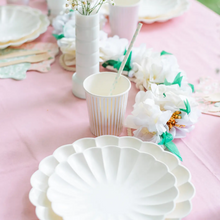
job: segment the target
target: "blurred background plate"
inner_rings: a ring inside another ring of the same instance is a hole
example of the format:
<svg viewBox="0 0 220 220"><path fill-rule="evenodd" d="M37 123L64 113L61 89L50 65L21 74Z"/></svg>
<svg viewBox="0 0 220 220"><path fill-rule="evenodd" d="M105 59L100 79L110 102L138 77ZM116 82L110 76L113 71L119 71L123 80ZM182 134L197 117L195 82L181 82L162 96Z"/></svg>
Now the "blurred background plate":
<svg viewBox="0 0 220 220"><path fill-rule="evenodd" d="M164 22L176 17L180 16L189 9L190 2L188 1L190 0L178 0L177 5L168 12L164 14L159 14L161 15L152 17L150 16L141 16L140 12L139 15L139 21L140 21L144 23L150 24L156 22ZM101 7L101 12L106 16L110 15L109 14L109 9L107 4L105 5L103 5L102 9ZM142 8L142 4L144 4L144 2L142 2L140 8Z"/></svg>
<svg viewBox="0 0 220 220"><path fill-rule="evenodd" d="M177 7L179 0L146 0L142 0L140 9L139 10L139 16L142 17L155 17L163 15L168 13L176 7Z"/></svg>
<svg viewBox="0 0 220 220"><path fill-rule="evenodd" d="M21 7L26 11L31 11L38 16L39 16L40 21L40 25L39 28L29 35L28 35L25 37L18 39L20 40L13 41L9 41L4 43L0 43L0 49L3 49L9 46L19 46L23 44L24 43L32 41L39 37L41 34L46 32L48 27L50 23L50 22L47 16L43 14L40 10L31 8L26 6L15 6L17 7Z"/></svg>
<svg viewBox="0 0 220 220"><path fill-rule="evenodd" d="M14 41L27 36L31 34L38 29L41 23L41 21L38 14L34 13L34 11L32 10L26 10L25 8L16 6L7 5L5 6L0 6L0 42L3 43L10 41Z"/></svg>
<svg viewBox="0 0 220 220"><path fill-rule="evenodd" d="M150 23L159 22L164 22L176 17L180 16L189 9L190 4L189 0L179 0L179 2L176 8L171 11L168 13L161 16L155 17L154 18L150 17L140 17L139 15L139 21L143 21L142 22L150 24Z"/></svg>

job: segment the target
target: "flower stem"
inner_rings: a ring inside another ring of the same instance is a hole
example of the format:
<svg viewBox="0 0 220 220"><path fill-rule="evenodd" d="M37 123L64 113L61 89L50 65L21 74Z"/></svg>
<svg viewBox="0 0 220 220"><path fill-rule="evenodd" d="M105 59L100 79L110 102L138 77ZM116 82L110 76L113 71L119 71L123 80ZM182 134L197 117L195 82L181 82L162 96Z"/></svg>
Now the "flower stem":
<svg viewBox="0 0 220 220"><path fill-rule="evenodd" d="M102 0L101 4L100 2L100 7L98 9L96 13L98 13L103 4L105 0Z"/></svg>

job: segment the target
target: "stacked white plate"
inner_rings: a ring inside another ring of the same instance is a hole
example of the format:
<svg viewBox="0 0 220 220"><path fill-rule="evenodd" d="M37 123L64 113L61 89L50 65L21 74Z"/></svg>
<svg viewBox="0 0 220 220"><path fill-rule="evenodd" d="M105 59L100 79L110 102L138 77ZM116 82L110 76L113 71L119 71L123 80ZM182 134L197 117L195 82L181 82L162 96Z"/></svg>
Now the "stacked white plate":
<svg viewBox="0 0 220 220"><path fill-rule="evenodd" d="M142 0L141 3L139 13L139 21L150 24L150 23L157 22L164 22L173 18L177 17L181 15L189 9L189 0ZM104 5L101 10L103 14L108 15L109 15L109 12L108 5Z"/></svg>
<svg viewBox="0 0 220 220"><path fill-rule="evenodd" d="M155 144L141 141L133 137L100 136L96 138L86 138L78 140L72 144L59 147L52 155L42 160L39 165L39 169L31 176L31 182L32 188L29 195L30 200L36 207L36 215L41 220L97 220L127 220L131 219L146 220L178 220L183 218L189 214L192 208L191 201L194 195L195 191L190 179L191 179L190 172L182 165L177 157L169 152L165 151L159 146Z"/></svg>
<svg viewBox="0 0 220 220"><path fill-rule="evenodd" d="M0 49L3 49L9 46L19 46L26 42L29 42L34 40L47 30L47 28L50 24L48 19L46 15L42 14L41 10L34 9L26 6L7 5L3 6L0 6Z"/></svg>

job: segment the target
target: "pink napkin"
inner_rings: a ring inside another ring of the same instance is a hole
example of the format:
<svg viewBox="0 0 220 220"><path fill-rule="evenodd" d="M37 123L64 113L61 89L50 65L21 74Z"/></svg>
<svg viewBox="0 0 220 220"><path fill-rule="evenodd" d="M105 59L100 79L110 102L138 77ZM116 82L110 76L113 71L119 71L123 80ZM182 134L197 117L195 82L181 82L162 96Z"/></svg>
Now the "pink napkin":
<svg viewBox="0 0 220 220"><path fill-rule="evenodd" d="M57 44L53 43L34 42L33 42L29 43L26 43L18 47L15 47L15 49L35 50L47 50L50 55L51 55L52 59L47 60L39 63L31 64L31 65L28 70L33 70L41 72L46 72L50 71L51 67L50 66L55 60L55 56L59 53L59 49Z"/></svg>
<svg viewBox="0 0 220 220"><path fill-rule="evenodd" d="M194 96L197 101L199 105L200 106L198 106L202 113L216 116L220 116L220 81L217 80L210 77L208 77L204 76L199 79L199 84L195 87L195 91ZM214 100L215 97L215 101L212 101L210 100ZM218 101L218 97L219 95L219 99Z"/></svg>

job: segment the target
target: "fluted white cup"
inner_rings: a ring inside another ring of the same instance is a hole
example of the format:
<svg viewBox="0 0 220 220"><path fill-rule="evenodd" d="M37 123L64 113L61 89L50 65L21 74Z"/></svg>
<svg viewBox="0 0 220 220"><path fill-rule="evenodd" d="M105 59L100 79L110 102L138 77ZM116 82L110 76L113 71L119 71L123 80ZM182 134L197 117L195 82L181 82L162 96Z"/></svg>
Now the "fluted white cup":
<svg viewBox="0 0 220 220"><path fill-rule="evenodd" d="M129 40L131 40L134 34L137 27L138 20L138 16L139 8L141 0L114 0L114 5L110 5L110 11L109 15L111 30L111 34L114 35L112 36L117 35L121 38L126 38Z"/></svg>
<svg viewBox="0 0 220 220"><path fill-rule="evenodd" d="M87 104L90 123L90 127L91 131L95 136L106 135L120 135L122 131L124 122L124 118L126 110L127 104L128 95L131 87L131 84L128 78L122 75L118 81L118 82L113 93L113 95L109 95L112 86L116 76L116 73L108 72L100 72L102 73L95 74L90 76L85 79L83 85L86 92L86 98Z"/></svg>

